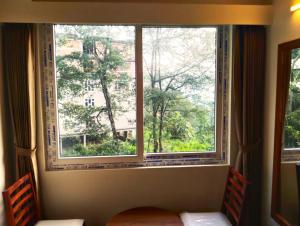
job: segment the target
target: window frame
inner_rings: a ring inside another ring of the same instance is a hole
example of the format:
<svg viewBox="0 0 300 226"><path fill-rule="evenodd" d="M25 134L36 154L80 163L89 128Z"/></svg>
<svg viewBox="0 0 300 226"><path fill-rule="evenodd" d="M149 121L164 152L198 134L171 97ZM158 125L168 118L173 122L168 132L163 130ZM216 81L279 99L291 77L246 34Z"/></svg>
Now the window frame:
<svg viewBox="0 0 300 226"><path fill-rule="evenodd" d="M229 122L228 118L230 97L230 84L227 84L230 69L229 68L231 43L224 44L224 37L220 33L222 26L208 26L217 28L216 49L215 106L215 151L199 152L154 153L144 153L144 133L143 129L144 123L143 119L144 109L143 65L142 32L143 27L161 27L159 26L128 25L135 26L135 73L136 83L136 138L137 142L136 151L136 155L97 156L67 157L60 156L61 149L60 142L55 142L56 149L48 143L45 148L46 152L47 169L57 169L68 168L73 169L75 165L81 168L103 168L103 164L110 164L111 168L115 168L114 163L121 163L126 167L133 163L137 163L138 166L143 166L144 161L154 162L158 159L164 160L176 160L173 165L178 165L178 161L187 162L188 166L191 162L184 160L199 160L198 162L204 161L206 163L226 163L228 158L227 153L226 155L229 142L228 130ZM43 52L42 56L43 58L41 62L44 62L47 55L54 74L56 69L55 60L55 43L54 24L43 24L41 29L41 40ZM59 125L57 107L56 86L56 76L52 74L54 78L52 89L53 94L55 99L53 104L56 111L51 113L55 115L56 131L56 141L60 141L58 125ZM50 133L49 132L49 114L46 109L44 122L46 126L45 141L49 140ZM45 76L48 72L49 68L45 67L45 62L41 73ZM208 27L206 26L160 26L163 27ZM47 92L47 85L44 81L43 91ZM230 37L231 33L229 27L226 31ZM222 53L220 53L220 45L223 45ZM227 54L227 59L225 59L225 54ZM225 29L221 31L225 33ZM227 45L227 49L223 46ZM41 80L49 80L45 78ZM160 166L165 164L157 164ZM46 104L42 105L47 107ZM227 72L227 78L225 75Z"/></svg>

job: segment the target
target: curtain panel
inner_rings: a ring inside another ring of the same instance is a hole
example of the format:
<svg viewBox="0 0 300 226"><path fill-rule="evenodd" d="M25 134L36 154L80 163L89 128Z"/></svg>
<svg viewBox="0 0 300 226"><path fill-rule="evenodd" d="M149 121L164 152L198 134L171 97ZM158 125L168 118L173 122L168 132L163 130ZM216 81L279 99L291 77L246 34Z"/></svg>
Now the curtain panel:
<svg viewBox="0 0 300 226"><path fill-rule="evenodd" d="M32 24L4 24L3 29L3 41L4 75L6 78L8 90L9 105L13 128L15 153L16 157L16 179L28 173L31 172L36 182L37 176L37 165L35 152L36 150L36 126L35 103L35 73L34 40L34 29Z"/></svg>
<svg viewBox="0 0 300 226"><path fill-rule="evenodd" d="M262 144L263 134L264 98L265 65L266 37L266 32L264 26L236 26L234 30L233 44L234 48L233 53L233 87L234 111L235 129L239 146L235 166L251 183L248 190L245 213L244 217L245 221L243 225L249 225L254 226L261 225L261 215L262 171L262 154L263 148Z"/></svg>

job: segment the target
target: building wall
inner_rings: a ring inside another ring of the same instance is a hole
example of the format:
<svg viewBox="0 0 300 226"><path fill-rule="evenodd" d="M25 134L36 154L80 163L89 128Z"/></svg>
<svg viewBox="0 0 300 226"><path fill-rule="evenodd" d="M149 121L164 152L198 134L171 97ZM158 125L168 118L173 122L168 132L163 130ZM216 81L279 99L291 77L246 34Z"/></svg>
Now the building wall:
<svg viewBox="0 0 300 226"><path fill-rule="evenodd" d="M268 43L267 66L266 91L265 92L265 121L264 144L264 175L263 180L264 184L263 215L265 217L262 225L276 225L272 219L270 214L271 204L272 175L274 144L275 107L276 95L277 62L277 58L278 44L300 38L300 12L291 13L289 8L294 1L292 0L273 0L273 21L268 32ZM289 167L285 170L292 167L287 164L282 167Z"/></svg>

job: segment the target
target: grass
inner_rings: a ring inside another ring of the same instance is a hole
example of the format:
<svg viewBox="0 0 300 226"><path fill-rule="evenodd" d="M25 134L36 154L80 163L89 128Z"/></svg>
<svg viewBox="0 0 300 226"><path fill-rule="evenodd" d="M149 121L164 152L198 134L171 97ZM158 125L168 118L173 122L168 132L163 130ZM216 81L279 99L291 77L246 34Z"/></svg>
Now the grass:
<svg viewBox="0 0 300 226"><path fill-rule="evenodd" d="M170 139L168 140L164 140L163 142L164 152L204 152L213 150L213 148L210 144L206 143L204 143L204 144L195 139L184 141L178 139L174 140ZM147 153L149 153L153 152L153 145L146 146L147 145L146 143L144 148Z"/></svg>

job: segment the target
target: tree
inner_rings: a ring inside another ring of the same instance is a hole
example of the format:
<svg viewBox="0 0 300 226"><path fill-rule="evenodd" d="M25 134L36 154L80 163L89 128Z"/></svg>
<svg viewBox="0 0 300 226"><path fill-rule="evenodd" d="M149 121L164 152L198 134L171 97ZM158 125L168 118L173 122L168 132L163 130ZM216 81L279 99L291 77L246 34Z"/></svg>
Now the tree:
<svg viewBox="0 0 300 226"><path fill-rule="evenodd" d="M205 47L200 47L196 40L199 36L195 36L195 32L190 32L183 28L167 30L163 28L150 28L145 30L144 53L144 76L146 76L145 97L145 108L148 113L146 121L146 126L151 127L151 133L153 145L153 152L163 152L163 130L169 126L165 124L168 115L171 116L170 111L179 104L182 99L191 99L191 96L197 96L195 91L214 83L214 73L210 70L215 62L214 47L215 44L209 35L200 41L206 40ZM172 61L167 62L169 58ZM207 64L206 67L202 65Z"/></svg>
<svg viewBox="0 0 300 226"><path fill-rule="evenodd" d="M293 148L300 147L300 49L295 49L292 51L291 74L289 90L289 97L287 107L287 111L285 119L285 134L284 132L285 147Z"/></svg>
<svg viewBox="0 0 300 226"><path fill-rule="evenodd" d="M59 107L60 112L64 118L65 123L68 128L77 130L77 132L88 134L102 139L108 135L110 130L115 141L119 138L117 132L115 122L115 117L126 110L129 105L130 98L127 97L133 94L128 87L131 80L130 76L125 72L121 72L118 70L124 66L125 60L123 49L125 45L121 43L115 43L100 27L86 26L65 26L60 34L57 34L58 44L64 45L68 42L74 41L78 43L82 43L82 51L72 51L71 53L59 55L56 58ZM103 106L89 106L89 104L84 105L75 101L76 97L82 97L87 94L91 89L100 91L103 94L104 102ZM116 84L124 88L121 93L115 92L111 93L113 88ZM108 118L109 124L109 128L105 122Z"/></svg>

